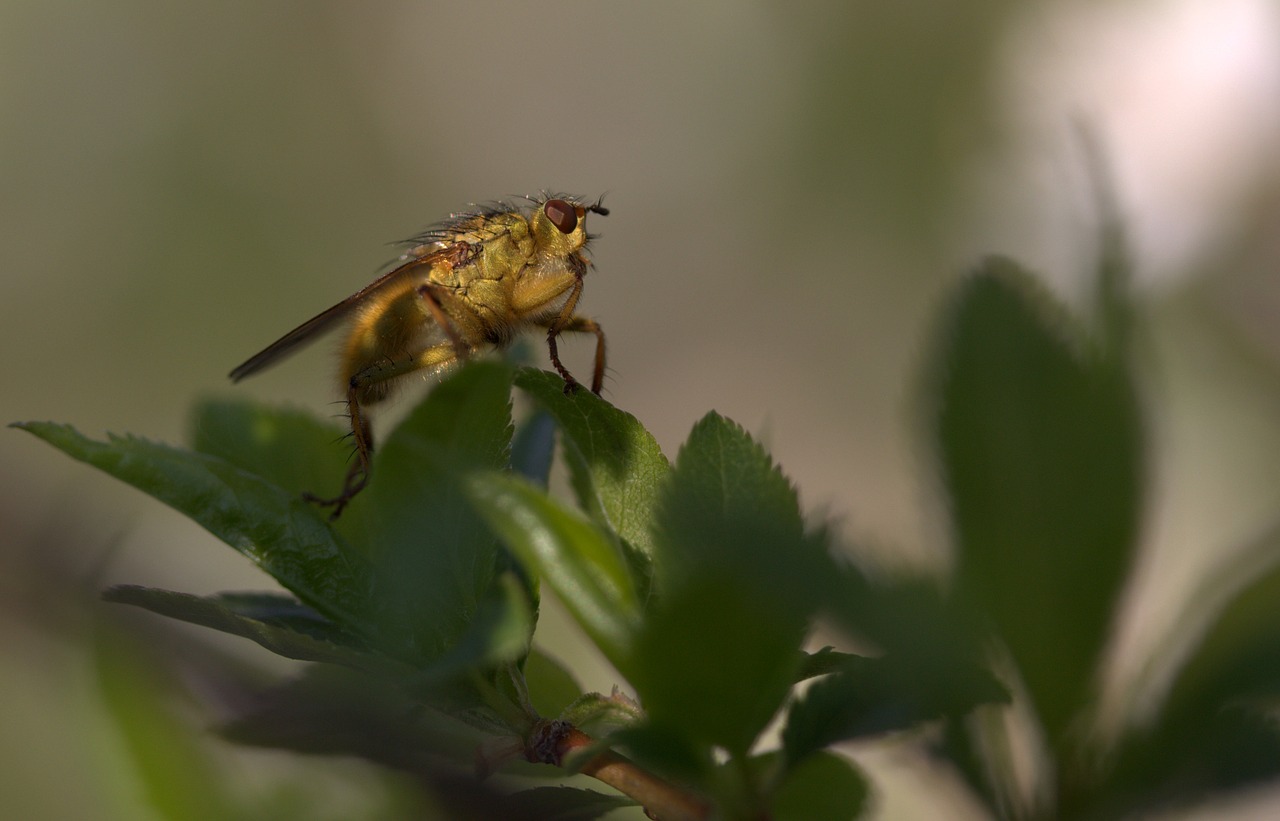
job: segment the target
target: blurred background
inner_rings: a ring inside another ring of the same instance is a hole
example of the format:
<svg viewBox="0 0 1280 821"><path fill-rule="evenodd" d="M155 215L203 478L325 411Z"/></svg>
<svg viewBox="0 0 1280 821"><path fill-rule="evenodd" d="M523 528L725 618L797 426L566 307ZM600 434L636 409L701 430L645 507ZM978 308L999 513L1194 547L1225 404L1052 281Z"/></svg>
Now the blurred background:
<svg viewBox="0 0 1280 821"><path fill-rule="evenodd" d="M1078 304L1097 249L1097 213L1077 128L1090 128L1108 160L1132 245L1141 320L1141 377L1151 420L1153 486L1147 549L1118 640L1108 692L1130 689L1205 569L1271 525L1280 503L1280 48L1280 7L1269 0L1100 0L782 4L724 2L619 4L244 2L189 4L12 0L0 6L0 421L57 419L95 436L111 430L181 443L188 408L196 397L233 392L328 413L335 396L333 342L327 340L234 390L225 373L276 337L365 284L397 251L388 245L473 202L552 189L607 199L581 310L602 322L611 344L606 398L640 418L672 458L694 420L714 408L765 439L815 517L830 515L866 558L889 566L944 571L948 559L918 414L920 367L945 290L985 253L1008 253L1039 272L1060 297ZM17 431L4 431L0 448L0 794L14 818L147 818L148 810L104 705L84 643L94 589L124 581L200 593L266 587L268 579L187 520ZM916 817L922 782L946 781L891 746L862 754L879 778L881 817ZM347 792L355 808L373 775L348 762L296 762L265 755L293 777ZM571 660L587 687L608 692L613 673L592 657ZM576 373L589 367L590 344L570 342L566 361ZM51 579L71 580L85 592L53 596ZM227 646L266 666L266 652ZM1265 793L1236 810L1263 813Z"/></svg>

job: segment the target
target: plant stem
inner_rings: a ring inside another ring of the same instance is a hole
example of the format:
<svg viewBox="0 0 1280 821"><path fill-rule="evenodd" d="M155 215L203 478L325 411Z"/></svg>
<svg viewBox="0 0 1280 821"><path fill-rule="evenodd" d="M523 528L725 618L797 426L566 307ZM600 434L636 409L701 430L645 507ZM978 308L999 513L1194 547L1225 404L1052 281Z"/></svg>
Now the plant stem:
<svg viewBox="0 0 1280 821"><path fill-rule="evenodd" d="M676 787L640 767L625 757L611 750L603 750L579 767L579 772L597 779L639 802L649 816L657 821L703 821L711 816L712 807L706 800ZM545 721L536 726L528 738L526 758L532 761L560 766L573 753L592 746L597 742L591 737L565 721Z"/></svg>

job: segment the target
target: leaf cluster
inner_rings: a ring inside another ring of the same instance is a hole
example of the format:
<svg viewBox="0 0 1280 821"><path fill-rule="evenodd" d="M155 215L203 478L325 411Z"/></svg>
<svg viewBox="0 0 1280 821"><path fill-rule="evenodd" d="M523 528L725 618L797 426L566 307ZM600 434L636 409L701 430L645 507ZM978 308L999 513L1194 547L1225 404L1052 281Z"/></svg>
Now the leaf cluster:
<svg viewBox="0 0 1280 821"><path fill-rule="evenodd" d="M195 409L189 450L131 437L91 440L65 424L29 423L19 426L186 514L272 576L286 592L201 596L130 586L109 589L105 598L241 637L310 666L222 727L224 736L245 744L360 756L412 774L453 813L472 818L595 818L634 801L658 818L848 819L864 811L870 790L862 772L830 747L929 724L933 752L952 763L997 816L1105 817L1191 799L1272 777L1280 766L1280 742L1262 715L1280 686L1276 539L1261 541L1251 571L1218 583L1222 610L1152 722L1103 747L1089 732L1100 666L1137 549L1148 488L1144 412L1131 373L1130 318L1119 265L1103 266L1090 315L1073 317L1011 260L991 259L964 282L947 308L926 375L926 425L947 507L957 569L948 593L926 579L870 579L835 548L826 530L807 525L793 483L744 429L713 411L698 422L671 462L636 418L583 391L567 394L556 375L497 362L470 362L442 380L376 452L372 483L334 524L300 495L335 489L343 473L342 431L304 414L241 402L206 402ZM535 641L540 595L549 588L622 679L612 695L589 693ZM477 757L482 776L497 770L530 771L525 761L589 775L622 790L622 796L563 786L512 791L467 774ZM817 622L875 652L802 651ZM567 468L571 500L547 492L556 450ZM1029 740L1035 754L1029 789L1011 750ZM515 424L513 391L531 407ZM1016 692L1021 726L1006 711ZM776 722L777 746L762 740Z"/></svg>
<svg viewBox="0 0 1280 821"><path fill-rule="evenodd" d="M30 422L24 429L180 510L268 573L288 592L202 596L126 585L109 589L105 598L249 639L277 654L316 665L222 730L241 743L362 756L410 772L437 786L443 772L479 755L483 772L510 767L524 759L612 781L604 764L622 751L621 765L654 781L630 795L660 817L725 817L852 818L864 803L868 789L858 768L825 750L834 743L900 729L1006 695L974 658L952 654L956 672L969 686L931 686L912 677L909 660L801 650L815 619L854 611L844 600L872 590L852 566L834 557L823 533L807 530L793 485L744 429L714 412L698 422L672 464L636 419L585 391L567 395L554 374L480 361L450 374L390 435L375 456L375 480L332 525L300 495L341 477L340 430L302 414L239 402L207 402L195 409L190 450L124 436L96 442L63 425ZM533 644L541 591L550 588L635 695L583 693L569 672ZM506 818L538 806L536 817L594 817L627 802L570 788L540 789L497 798L496 808L468 810ZM557 434L574 499L560 500L546 490ZM784 728L779 749L759 752L760 734L777 718ZM531 399L533 411L513 426L512 388ZM424 710L444 718L454 731L416 717ZM797 682L817 677L807 696L795 698ZM353 710L366 723L362 732L351 728Z"/></svg>

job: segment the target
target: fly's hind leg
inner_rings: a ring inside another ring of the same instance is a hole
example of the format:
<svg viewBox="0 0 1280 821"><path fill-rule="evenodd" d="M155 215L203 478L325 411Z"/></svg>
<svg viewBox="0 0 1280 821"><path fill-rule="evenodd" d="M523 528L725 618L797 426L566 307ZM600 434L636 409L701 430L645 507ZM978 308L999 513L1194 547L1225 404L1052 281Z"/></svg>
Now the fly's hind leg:
<svg viewBox="0 0 1280 821"><path fill-rule="evenodd" d="M357 374L349 380L347 399L348 416L350 420L355 448L356 461L350 467L345 478L342 492L338 496L331 498L324 498L308 492L302 495L305 500L321 507L333 508L329 517L331 521L338 519L345 507L367 484L370 472L373 443L372 433L368 418L359 401L359 395L363 386L360 381L361 375Z"/></svg>
<svg viewBox="0 0 1280 821"><path fill-rule="evenodd" d="M322 498L310 493L304 493L304 499L321 507L331 508L330 521L336 520L354 497L365 488L370 478L373 448L373 437L365 406L381 395L378 386L418 370L439 367L457 359L456 349L451 341L432 346L409 358L400 361L371 366L352 375L348 381L347 404L355 447L356 461L348 471L342 492L334 498Z"/></svg>
<svg viewBox="0 0 1280 821"><path fill-rule="evenodd" d="M560 361L556 340L559 334L568 332L577 333L593 333L597 340L591 386L592 393L600 395L603 386L606 364L606 346L604 333L599 324L593 320L582 316L572 316L558 329L554 323L549 327L547 339L551 363L565 381L565 392L570 393L577 389L578 383Z"/></svg>

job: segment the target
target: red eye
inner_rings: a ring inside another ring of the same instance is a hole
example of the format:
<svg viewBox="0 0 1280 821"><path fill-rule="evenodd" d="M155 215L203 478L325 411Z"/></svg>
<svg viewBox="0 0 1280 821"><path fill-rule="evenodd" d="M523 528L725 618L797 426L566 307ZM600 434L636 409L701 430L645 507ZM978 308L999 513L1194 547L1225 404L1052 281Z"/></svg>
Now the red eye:
<svg viewBox="0 0 1280 821"><path fill-rule="evenodd" d="M573 232L579 222L575 207L566 201L558 199L552 199L545 203L544 212L546 216L558 230L565 234Z"/></svg>

